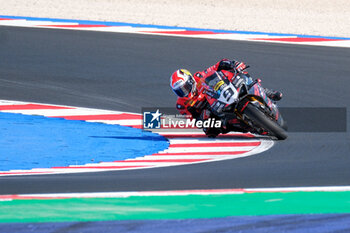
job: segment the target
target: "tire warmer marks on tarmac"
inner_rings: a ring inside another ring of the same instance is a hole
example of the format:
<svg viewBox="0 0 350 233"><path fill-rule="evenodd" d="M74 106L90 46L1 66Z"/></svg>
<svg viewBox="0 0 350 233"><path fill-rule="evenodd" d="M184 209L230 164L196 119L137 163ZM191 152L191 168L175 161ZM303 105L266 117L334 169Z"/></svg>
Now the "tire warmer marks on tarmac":
<svg viewBox="0 0 350 233"><path fill-rule="evenodd" d="M165 150L151 155L118 161L108 162L92 163L62 167L40 168L35 168L28 170L18 170L0 171L0 176L17 175L51 174L66 173L89 172L116 170L139 169L181 165L216 161L244 157L260 153L272 147L274 142L268 138L260 137L251 134L235 133L226 134L214 139L207 138L202 132L198 133L188 132L186 133L176 130L173 132L160 132L159 134L163 136L169 140L169 148ZM29 115L38 115L53 118L63 118L67 120L81 120L89 122L96 122L119 125L136 128L142 128L142 118L141 114L84 108L22 102L14 101L0 100L0 112L15 113Z"/></svg>

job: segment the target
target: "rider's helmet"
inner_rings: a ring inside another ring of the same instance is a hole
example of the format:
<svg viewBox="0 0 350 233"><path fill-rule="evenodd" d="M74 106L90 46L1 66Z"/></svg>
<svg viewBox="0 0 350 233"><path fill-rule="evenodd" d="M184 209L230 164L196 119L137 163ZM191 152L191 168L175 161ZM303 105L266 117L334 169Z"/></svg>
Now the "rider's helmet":
<svg viewBox="0 0 350 233"><path fill-rule="evenodd" d="M196 82L195 80L189 71L185 69L180 69L176 71L175 71L170 78L170 85L175 94L180 97L185 97L189 96L189 94L194 92L196 88Z"/></svg>

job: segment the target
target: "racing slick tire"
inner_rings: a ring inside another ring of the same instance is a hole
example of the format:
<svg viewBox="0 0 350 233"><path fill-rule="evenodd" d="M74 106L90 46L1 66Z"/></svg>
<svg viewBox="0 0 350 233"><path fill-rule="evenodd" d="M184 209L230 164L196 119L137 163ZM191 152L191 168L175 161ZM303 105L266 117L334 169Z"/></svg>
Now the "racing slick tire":
<svg viewBox="0 0 350 233"><path fill-rule="evenodd" d="M244 114L257 126L262 128L268 132L273 136L274 136L279 140L285 140L288 136L287 137L287 132L279 125L274 121L267 116L265 114L252 104L248 104L245 110L244 109Z"/></svg>

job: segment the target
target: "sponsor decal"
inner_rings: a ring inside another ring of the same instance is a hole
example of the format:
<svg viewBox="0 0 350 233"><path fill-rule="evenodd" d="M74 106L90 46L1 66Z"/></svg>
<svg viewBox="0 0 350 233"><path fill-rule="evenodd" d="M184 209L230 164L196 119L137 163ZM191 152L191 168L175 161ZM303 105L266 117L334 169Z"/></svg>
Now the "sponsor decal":
<svg viewBox="0 0 350 233"><path fill-rule="evenodd" d="M223 80L219 81L214 87L214 90L217 91L218 91L220 87L224 84L225 84Z"/></svg>

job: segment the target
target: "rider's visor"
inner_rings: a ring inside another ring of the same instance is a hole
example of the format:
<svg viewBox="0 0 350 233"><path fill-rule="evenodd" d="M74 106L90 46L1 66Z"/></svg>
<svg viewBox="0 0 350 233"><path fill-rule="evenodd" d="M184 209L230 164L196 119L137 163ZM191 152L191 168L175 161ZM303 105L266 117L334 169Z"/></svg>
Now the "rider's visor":
<svg viewBox="0 0 350 233"><path fill-rule="evenodd" d="M185 82L184 83L184 84L175 89L174 90L175 94L176 94L180 97L187 97L192 91L192 90L194 83L192 79L190 78Z"/></svg>

